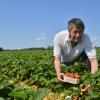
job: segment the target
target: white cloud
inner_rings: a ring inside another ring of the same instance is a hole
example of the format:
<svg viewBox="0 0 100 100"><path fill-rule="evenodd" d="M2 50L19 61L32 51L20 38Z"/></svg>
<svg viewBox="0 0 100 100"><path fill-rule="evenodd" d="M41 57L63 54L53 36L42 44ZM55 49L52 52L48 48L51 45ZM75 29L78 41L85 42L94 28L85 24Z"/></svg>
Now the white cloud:
<svg viewBox="0 0 100 100"><path fill-rule="evenodd" d="M46 37L37 37L36 40L39 41L46 40Z"/></svg>
<svg viewBox="0 0 100 100"><path fill-rule="evenodd" d="M39 35L44 36L45 36L45 33L42 33Z"/></svg>
<svg viewBox="0 0 100 100"><path fill-rule="evenodd" d="M44 34L46 33L40 33L38 37L35 39L38 41L42 41L47 39L46 35Z"/></svg>
<svg viewBox="0 0 100 100"><path fill-rule="evenodd" d="M100 46L100 38L98 37L93 37L91 38L94 45L96 46Z"/></svg>
<svg viewBox="0 0 100 100"><path fill-rule="evenodd" d="M94 42L99 38L95 37L93 37L91 38L93 42Z"/></svg>

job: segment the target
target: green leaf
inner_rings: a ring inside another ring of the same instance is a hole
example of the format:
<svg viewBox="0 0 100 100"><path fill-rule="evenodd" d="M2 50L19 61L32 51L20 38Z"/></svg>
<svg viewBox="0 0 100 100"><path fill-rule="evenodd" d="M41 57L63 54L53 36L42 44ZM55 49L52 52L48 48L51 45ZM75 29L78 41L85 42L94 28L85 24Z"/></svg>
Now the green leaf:
<svg viewBox="0 0 100 100"><path fill-rule="evenodd" d="M51 91L47 89L38 89L37 91L33 96L33 100L43 100L44 97L48 95L47 94Z"/></svg>
<svg viewBox="0 0 100 100"><path fill-rule="evenodd" d="M17 99L18 98L24 100L25 100L26 96L27 98L27 93L24 91L16 91L18 92L13 92L9 93L9 96L13 97Z"/></svg>
<svg viewBox="0 0 100 100"><path fill-rule="evenodd" d="M28 100L34 100L32 95L29 95L29 96Z"/></svg>
<svg viewBox="0 0 100 100"><path fill-rule="evenodd" d="M4 88L4 85L0 85L0 90Z"/></svg>

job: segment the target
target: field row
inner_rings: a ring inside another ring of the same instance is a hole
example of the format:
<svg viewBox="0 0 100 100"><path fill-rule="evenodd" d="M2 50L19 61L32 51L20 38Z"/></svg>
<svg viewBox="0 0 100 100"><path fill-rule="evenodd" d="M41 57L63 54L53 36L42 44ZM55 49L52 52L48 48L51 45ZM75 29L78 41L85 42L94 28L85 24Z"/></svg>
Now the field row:
<svg viewBox="0 0 100 100"><path fill-rule="evenodd" d="M79 62L77 62L71 67L66 68L62 66L63 73L64 72L74 72L78 73L81 77L82 78L80 83L79 85L75 85L66 83L63 84L59 82L58 81L56 77L56 73L55 71L53 61L54 63L54 59L53 55L52 50L25 50L21 51L6 51L0 52L0 95L4 100L9 98L9 100L43 100L44 97L44 100L63 100L68 96L74 97L75 96L79 96L77 97L81 99L79 100L85 100L87 97L87 100L95 100L100 98L100 77L99 79L100 73L100 68L99 70L96 74L92 75L87 69L89 68L84 64ZM81 93L81 89L85 86L83 85L89 85L89 93ZM99 51L98 54L99 55ZM99 60L99 56L98 57Z"/></svg>

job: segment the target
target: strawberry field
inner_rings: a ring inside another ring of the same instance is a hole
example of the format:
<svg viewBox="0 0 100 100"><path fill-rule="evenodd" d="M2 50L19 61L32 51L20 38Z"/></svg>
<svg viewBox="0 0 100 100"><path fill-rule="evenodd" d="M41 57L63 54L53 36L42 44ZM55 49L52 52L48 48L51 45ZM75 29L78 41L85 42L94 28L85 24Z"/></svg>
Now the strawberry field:
<svg viewBox="0 0 100 100"><path fill-rule="evenodd" d="M91 74L88 69L88 66L80 62L77 62L73 65L67 68L62 66L62 72L67 73L65 72L70 72L77 73L81 76L81 80L79 84L78 85L74 85L69 83L62 83L58 81L56 77L56 73L54 67L54 62L53 51L51 50L18 50L14 51L4 51L0 52L0 100L100 100L100 68L95 74ZM100 67L100 50L98 47L97 52L97 56L99 64ZM88 86L88 90L84 92L82 92L82 89L86 86ZM66 99L69 97L71 99Z"/></svg>

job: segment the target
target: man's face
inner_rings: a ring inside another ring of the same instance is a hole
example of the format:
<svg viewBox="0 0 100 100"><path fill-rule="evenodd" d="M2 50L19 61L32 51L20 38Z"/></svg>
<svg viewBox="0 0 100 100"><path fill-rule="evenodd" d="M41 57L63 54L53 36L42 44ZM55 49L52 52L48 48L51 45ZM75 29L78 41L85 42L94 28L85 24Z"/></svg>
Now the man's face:
<svg viewBox="0 0 100 100"><path fill-rule="evenodd" d="M71 42L76 43L80 42L82 38L83 32L83 30L82 29L78 29L75 27L73 27L73 28L69 30L70 35L69 33L69 35Z"/></svg>

